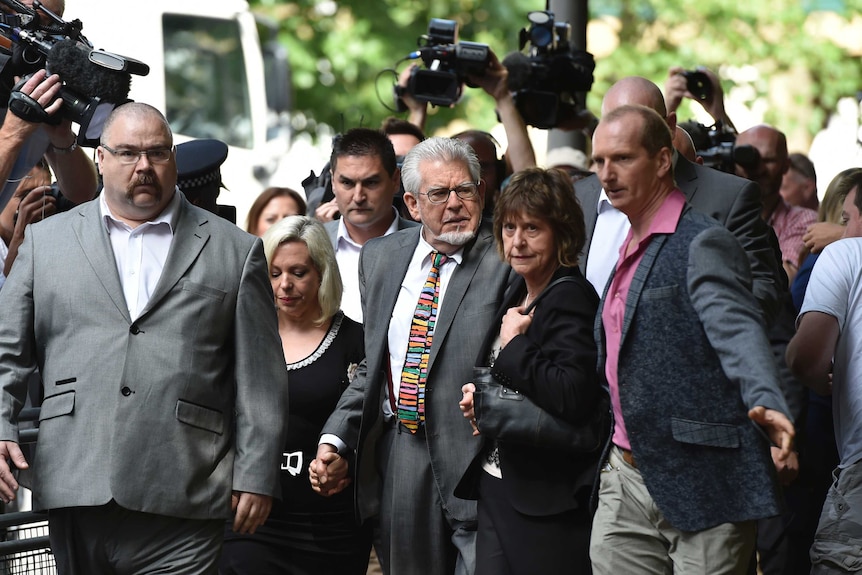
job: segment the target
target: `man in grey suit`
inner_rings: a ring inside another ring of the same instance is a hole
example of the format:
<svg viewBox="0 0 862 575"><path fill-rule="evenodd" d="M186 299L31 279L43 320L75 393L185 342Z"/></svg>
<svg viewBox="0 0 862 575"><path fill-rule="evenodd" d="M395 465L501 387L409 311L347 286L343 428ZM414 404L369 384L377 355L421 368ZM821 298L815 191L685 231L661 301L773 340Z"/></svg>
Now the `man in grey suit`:
<svg viewBox="0 0 862 575"><path fill-rule="evenodd" d="M604 115L594 135L593 157L600 182L614 206L627 216L631 224L598 311L595 334L603 373L610 393L615 422L607 462L601 474L598 506L593 524L590 555L596 575L628 573L669 573L674 571L746 574L755 543L755 520L778 513L780 505L767 436L780 448L779 461L788 458L794 432L781 391L760 311L750 290L751 272L737 239L721 225L687 206L684 195L673 183L671 134L662 116L644 106L622 106Z"/></svg>
<svg viewBox="0 0 862 575"><path fill-rule="evenodd" d="M780 263L780 255L773 232L760 216L761 209L760 190L756 184L748 180L696 164L673 152L673 178L692 208L717 220L733 233L743 247L752 270L754 294L769 324L779 313L782 295L787 289L787 280ZM587 239L584 255L581 259L581 269L600 295L603 291L629 225L627 218L612 206L597 176L591 176L575 183L575 191L584 211ZM667 113L661 91L654 83L642 77L626 77L612 86L603 99L602 108L603 115L622 105L629 104L643 105L654 110L665 119L672 132L676 126L676 113Z"/></svg>
<svg viewBox="0 0 862 575"><path fill-rule="evenodd" d="M422 225L367 242L361 253L359 275L365 321L365 360L324 428L317 458L312 464L312 487L325 494L346 486L347 460L355 470L358 509L363 519L379 516L381 535L379 558L386 573L405 575L469 575L475 568L476 503L454 497L454 488L481 447L459 410L460 386L472 379L472 372L485 330L489 329L507 282L508 269L497 256L490 226L480 224L485 189L478 160L470 147L457 139L431 138L417 145L406 156L402 170L406 206ZM402 400L409 377L401 371L409 357L408 342L425 347L427 375L418 392L419 416L411 419L404 414ZM429 270L439 271L439 310L432 337L416 335L414 317L421 292L430 280ZM438 253L446 256L437 269L431 264L439 259Z"/></svg>
<svg viewBox="0 0 862 575"><path fill-rule="evenodd" d="M393 198L399 189L400 177L393 146L387 135L381 131L367 128L355 128L334 139L330 161L334 199L342 218L324 223L336 253L336 258L344 285L341 307L345 315L360 323L364 322L360 300L358 272L360 250L367 241L418 224L402 218L393 204Z"/></svg>
<svg viewBox="0 0 862 575"><path fill-rule="evenodd" d="M27 377L38 366L44 391L37 448L29 471L35 509L48 509L51 542L61 574L165 572L188 574L215 574L225 519L232 517L234 530L253 532L268 516L272 496L279 491L278 472L287 408L287 378L261 241L212 214L191 205L176 188L177 171L170 127L161 112L145 104L131 103L118 107L106 121L97 154L105 186L100 198L26 228L25 239L0 298L0 493L5 501L13 499L18 485L6 461L23 470L29 467L18 445L17 417L25 398Z"/></svg>

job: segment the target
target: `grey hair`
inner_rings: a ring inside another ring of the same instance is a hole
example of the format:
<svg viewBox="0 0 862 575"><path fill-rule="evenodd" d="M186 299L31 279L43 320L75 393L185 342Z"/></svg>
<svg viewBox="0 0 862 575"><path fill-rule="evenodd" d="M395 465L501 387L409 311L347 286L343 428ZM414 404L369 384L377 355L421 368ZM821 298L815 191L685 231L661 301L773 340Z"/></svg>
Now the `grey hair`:
<svg viewBox="0 0 862 575"><path fill-rule="evenodd" d="M321 316L314 321L318 325L322 325L331 319L339 309L343 290L343 286L331 241L323 225L311 217L298 215L287 217L275 223L262 236L268 268L271 266L275 253L280 245L294 241L303 242L307 247L311 261L321 277L321 283L318 292L318 301L321 308Z"/></svg>
<svg viewBox="0 0 862 575"><path fill-rule="evenodd" d="M439 137L432 137L421 142L412 148L405 157L401 170L401 178L405 191L417 196L423 185L419 167L423 161L461 162L467 166L472 182L478 182L481 177L481 167L478 159L471 146L458 139Z"/></svg>

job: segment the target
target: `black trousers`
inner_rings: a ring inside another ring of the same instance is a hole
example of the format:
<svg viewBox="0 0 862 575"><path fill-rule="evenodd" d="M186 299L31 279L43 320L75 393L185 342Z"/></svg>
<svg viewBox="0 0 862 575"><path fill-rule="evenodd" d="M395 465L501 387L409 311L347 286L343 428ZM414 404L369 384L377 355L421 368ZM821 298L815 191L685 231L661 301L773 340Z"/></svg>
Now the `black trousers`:
<svg viewBox="0 0 862 575"><path fill-rule="evenodd" d="M592 517L586 507L548 516L528 516L514 509L506 497L503 483L506 478L498 479L483 471L479 486L477 550L476 575L524 575L565 573L572 575L591 575L589 552L590 534Z"/></svg>

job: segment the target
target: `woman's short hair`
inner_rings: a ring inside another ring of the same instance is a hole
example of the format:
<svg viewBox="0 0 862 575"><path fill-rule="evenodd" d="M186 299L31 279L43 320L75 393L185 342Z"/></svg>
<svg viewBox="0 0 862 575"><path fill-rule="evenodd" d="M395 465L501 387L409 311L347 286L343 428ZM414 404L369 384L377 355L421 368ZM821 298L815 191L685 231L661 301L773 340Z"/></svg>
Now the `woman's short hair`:
<svg viewBox="0 0 862 575"><path fill-rule="evenodd" d="M475 152L467 143L457 139L438 137L432 137L421 142L412 148L405 157L401 170L401 179L405 192L412 193L415 197L420 193L422 184L422 177L419 171L420 164L425 161L460 162L467 166L472 182L478 182L481 178L481 166Z"/></svg>
<svg viewBox="0 0 862 575"><path fill-rule="evenodd" d="M497 198L494 211L494 232L498 253L505 258L502 236L503 224L511 217L522 214L547 222L553 231L557 259L560 266L571 267L577 266L580 253L585 244L586 236L583 212L574 192L571 180L567 173L559 169L528 168L515 173Z"/></svg>
<svg viewBox="0 0 862 575"><path fill-rule="evenodd" d="M263 211L270 202L277 197L290 197L296 204L300 214L305 214L307 209L306 203L301 194L292 189L283 187L268 187L258 195L249 210L246 223L246 231L255 235L258 221Z"/></svg>
<svg viewBox="0 0 862 575"><path fill-rule="evenodd" d="M272 261L279 246L283 244L295 241L303 242L307 247L311 261L321 278L318 294L318 299L322 315L314 321L319 326L328 321L339 310L343 290L343 286L333 248L328 235L322 224L311 217L299 215L300 216L289 216L277 222L264 233L263 238L264 250L268 267L272 265Z"/></svg>

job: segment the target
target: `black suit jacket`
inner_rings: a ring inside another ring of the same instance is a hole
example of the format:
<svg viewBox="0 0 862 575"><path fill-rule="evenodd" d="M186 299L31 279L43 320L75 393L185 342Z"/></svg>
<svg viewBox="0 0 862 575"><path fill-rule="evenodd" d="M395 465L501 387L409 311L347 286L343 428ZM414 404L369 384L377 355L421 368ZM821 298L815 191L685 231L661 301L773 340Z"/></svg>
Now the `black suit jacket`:
<svg viewBox="0 0 862 575"><path fill-rule="evenodd" d="M713 218L734 234L748 257L753 279L753 292L764 314L767 324L771 324L778 314L781 304L781 296L787 289L787 277L781 265L780 250L773 230L760 216L762 208L760 190L757 184L748 180L691 162L677 153L674 169L674 177L677 185L686 197L688 203L696 210ZM597 176L593 175L575 183L575 190L584 212L587 239L580 265L581 270L585 273L589 249L597 218L597 205L601 190L601 184Z"/></svg>
<svg viewBox="0 0 862 575"><path fill-rule="evenodd" d="M514 337L499 354L491 372L508 386L526 395L542 408L574 424L584 422L596 407L601 388L596 373L597 350L593 335L593 325L598 305L598 297L594 289L577 268L559 268L551 281L568 274L575 277L577 282L563 282L552 287L535 308L532 322L525 334ZM585 509L600 453L582 456L559 453L539 446L501 443L499 448L504 488L513 508L528 515L549 515L580 507ZM526 292L525 281L518 277L508 291L482 346L477 365L488 365L492 347L499 333L502 318L509 308L522 305ZM456 491L456 495L467 498L477 498L476 488L481 472L484 449L474 461Z"/></svg>

